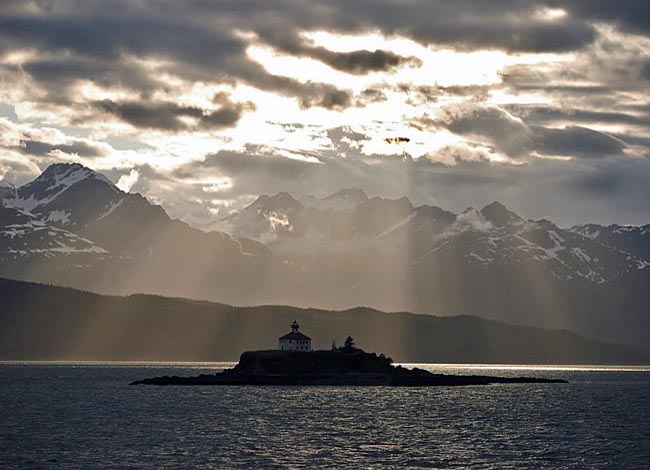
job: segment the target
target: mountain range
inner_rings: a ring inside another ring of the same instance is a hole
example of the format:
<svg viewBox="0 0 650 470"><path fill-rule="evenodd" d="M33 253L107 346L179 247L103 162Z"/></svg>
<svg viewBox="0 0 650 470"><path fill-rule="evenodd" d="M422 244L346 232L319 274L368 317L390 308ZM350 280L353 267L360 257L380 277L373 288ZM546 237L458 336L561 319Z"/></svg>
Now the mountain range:
<svg viewBox="0 0 650 470"><path fill-rule="evenodd" d="M58 164L48 167L36 180L18 188L0 185L0 276L52 283L112 294L142 292L188 297L246 305L265 303L344 309L361 305L393 311L410 311L443 315L471 314L505 322L549 328L566 328L596 339L644 345L650 342L648 314L650 307L650 227L583 225L563 229L549 220L527 220L496 201L480 209L470 208L457 214L432 205L414 206L407 198L389 199L370 197L355 187L324 197L308 196L296 199L287 193L260 196L251 205L213 224L207 232L170 218L163 209L140 195L123 192L104 176L77 164Z"/></svg>
<svg viewBox="0 0 650 470"><path fill-rule="evenodd" d="M123 192L104 176L78 164L55 164L50 166L35 180L16 189L5 186L0 198L0 273L14 277L76 286L110 293L129 292L135 289L147 292L174 292L183 284L182 292L191 296L204 296L208 289L216 296L228 298L228 294L246 290L246 284L263 275L273 263L273 257L264 245L249 239L233 238L224 233L215 232L209 233L193 228L181 221L171 219L161 207L151 203L141 195Z"/></svg>

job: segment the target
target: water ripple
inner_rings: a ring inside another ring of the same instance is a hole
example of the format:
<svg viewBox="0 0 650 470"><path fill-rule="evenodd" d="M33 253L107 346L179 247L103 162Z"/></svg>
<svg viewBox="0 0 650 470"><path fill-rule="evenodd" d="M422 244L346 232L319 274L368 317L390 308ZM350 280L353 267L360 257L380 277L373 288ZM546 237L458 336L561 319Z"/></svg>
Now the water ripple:
<svg viewBox="0 0 650 470"><path fill-rule="evenodd" d="M567 385L517 385L455 388L309 387L130 387L125 384L145 376L181 374L194 375L200 371L125 365L121 366L6 364L0 366L0 467L9 469L38 468L307 468L320 469L343 468L529 469L594 468L646 468L650 451L650 405L646 399L650 391L650 374L646 371L563 371L561 377L572 381ZM502 375L522 375L520 370L502 370ZM536 374L549 375L543 369Z"/></svg>

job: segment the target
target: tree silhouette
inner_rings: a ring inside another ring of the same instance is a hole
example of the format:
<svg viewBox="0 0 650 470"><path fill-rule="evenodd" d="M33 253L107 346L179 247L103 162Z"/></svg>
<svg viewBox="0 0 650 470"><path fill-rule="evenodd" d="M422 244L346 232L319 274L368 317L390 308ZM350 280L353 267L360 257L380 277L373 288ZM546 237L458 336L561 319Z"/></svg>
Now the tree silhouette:
<svg viewBox="0 0 650 470"><path fill-rule="evenodd" d="M350 336L348 336L345 341L344 346L344 348L350 350L350 349L354 349L355 347L353 338Z"/></svg>

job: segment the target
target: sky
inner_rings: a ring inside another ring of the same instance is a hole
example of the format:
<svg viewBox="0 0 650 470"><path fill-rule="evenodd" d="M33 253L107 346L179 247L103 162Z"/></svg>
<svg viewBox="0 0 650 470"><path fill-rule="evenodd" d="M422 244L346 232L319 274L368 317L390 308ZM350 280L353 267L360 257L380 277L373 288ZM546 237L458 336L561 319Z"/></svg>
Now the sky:
<svg viewBox="0 0 650 470"><path fill-rule="evenodd" d="M646 1L410 0L237 0L3 0L0 4L0 178L18 185L34 178L52 162L79 162L105 174L126 191L140 192L171 215L203 228L251 203L259 195L286 191L297 197L311 194L321 197L346 187L362 187L370 196L408 197L416 204L431 204L456 211L498 200L528 218L548 218L564 226L585 222L641 224L650 222L650 16Z"/></svg>

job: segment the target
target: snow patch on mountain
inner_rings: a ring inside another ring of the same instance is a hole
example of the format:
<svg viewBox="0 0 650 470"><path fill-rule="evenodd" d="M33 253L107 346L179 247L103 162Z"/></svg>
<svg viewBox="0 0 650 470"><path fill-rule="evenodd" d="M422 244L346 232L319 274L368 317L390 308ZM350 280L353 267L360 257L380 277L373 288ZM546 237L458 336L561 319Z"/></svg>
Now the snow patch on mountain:
<svg viewBox="0 0 650 470"><path fill-rule="evenodd" d="M592 259L582 248L578 247L570 249L571 253L578 257L581 260L586 263L591 263Z"/></svg>
<svg viewBox="0 0 650 470"><path fill-rule="evenodd" d="M55 210L48 213L44 221L51 222L56 222L64 225L68 223L70 219L70 214L62 210Z"/></svg>
<svg viewBox="0 0 650 470"><path fill-rule="evenodd" d="M569 230L573 232L594 240L598 238L602 231L603 227L599 225L595 224L586 224L584 225L577 225L570 228Z"/></svg>
<svg viewBox="0 0 650 470"><path fill-rule="evenodd" d="M587 237L601 244L619 249L624 252L629 253L640 259L650 262L650 224L642 226L626 225L620 225L614 224L605 226L594 224L572 226L569 230Z"/></svg>
<svg viewBox="0 0 650 470"><path fill-rule="evenodd" d="M123 204L127 197L123 197L117 201L112 203L111 204L107 210L102 215L97 218L98 221L103 219L110 215L112 213Z"/></svg>
<svg viewBox="0 0 650 470"><path fill-rule="evenodd" d="M21 256L37 254L49 256L57 254L92 253L103 254L108 252L89 240L71 232L49 225L43 221L36 218L31 214L19 210L20 214L28 217L27 222L4 225L0 231L0 254Z"/></svg>
<svg viewBox="0 0 650 470"><path fill-rule="evenodd" d="M548 233L549 237L555 246L543 250L551 257L557 259L558 257L558 252L565 250L564 244L565 240L554 230L549 230Z"/></svg>

